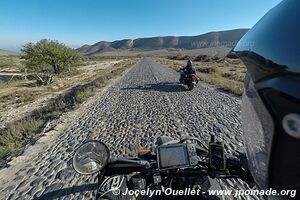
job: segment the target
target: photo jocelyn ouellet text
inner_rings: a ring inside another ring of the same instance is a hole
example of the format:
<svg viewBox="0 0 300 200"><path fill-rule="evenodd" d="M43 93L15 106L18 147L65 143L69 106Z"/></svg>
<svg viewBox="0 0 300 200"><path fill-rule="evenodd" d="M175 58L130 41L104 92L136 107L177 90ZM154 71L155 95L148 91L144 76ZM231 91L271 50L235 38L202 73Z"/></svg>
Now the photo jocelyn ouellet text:
<svg viewBox="0 0 300 200"><path fill-rule="evenodd" d="M213 195L234 196L232 197L256 195L265 196L287 196L292 197L292 198L296 196L296 190L282 190L278 191L271 188L267 190L209 190L206 192L199 189L187 188L179 190L178 189L166 188L162 187L161 189L157 189L153 190L149 188L142 190L131 190L127 188L126 187L125 191L121 191L118 189L113 190L112 193L115 195L129 195L140 196L138 195L151 197L156 196L165 195L170 196L168 195L183 196L198 196L204 194Z"/></svg>

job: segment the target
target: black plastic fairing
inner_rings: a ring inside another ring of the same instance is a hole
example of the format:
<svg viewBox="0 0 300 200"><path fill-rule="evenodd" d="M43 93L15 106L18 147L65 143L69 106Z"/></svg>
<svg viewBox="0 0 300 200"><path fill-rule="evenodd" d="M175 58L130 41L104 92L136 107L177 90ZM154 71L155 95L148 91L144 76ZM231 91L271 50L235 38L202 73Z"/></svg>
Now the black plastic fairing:
<svg viewBox="0 0 300 200"><path fill-rule="evenodd" d="M269 182L271 187L284 189L300 188L300 139L295 138L290 136L283 130L282 123L283 118L288 114L292 113L296 113L300 114L300 104L299 91L294 89L294 94L286 94L284 90L278 90L279 88L283 89L282 85L289 87L286 82L281 84L278 80L277 82L277 86L275 85L271 88L263 89L259 92L261 96L273 117L274 122L275 126L275 130L273 142L272 147L272 151L270 159L269 174ZM294 85L290 85L290 89L294 87ZM300 80L297 85L300 86Z"/></svg>

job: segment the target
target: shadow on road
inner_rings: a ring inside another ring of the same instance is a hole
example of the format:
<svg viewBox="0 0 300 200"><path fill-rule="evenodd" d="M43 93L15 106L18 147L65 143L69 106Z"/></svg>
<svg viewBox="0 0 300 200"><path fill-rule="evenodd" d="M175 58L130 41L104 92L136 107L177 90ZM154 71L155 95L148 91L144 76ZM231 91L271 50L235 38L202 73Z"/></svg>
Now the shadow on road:
<svg viewBox="0 0 300 200"><path fill-rule="evenodd" d="M87 184L78 186L74 186L69 188L64 188L56 190L43 194L39 197L32 199L35 200L47 200L58 199L65 196L72 194L79 193L77 192L81 193L87 191L95 191L97 188L97 184L95 183L93 184Z"/></svg>
<svg viewBox="0 0 300 200"><path fill-rule="evenodd" d="M149 84L145 84L140 86L134 87L129 87L120 89L123 90L137 90L150 91L167 92L180 92L187 91L185 87L182 85L178 83L166 82L165 83Z"/></svg>

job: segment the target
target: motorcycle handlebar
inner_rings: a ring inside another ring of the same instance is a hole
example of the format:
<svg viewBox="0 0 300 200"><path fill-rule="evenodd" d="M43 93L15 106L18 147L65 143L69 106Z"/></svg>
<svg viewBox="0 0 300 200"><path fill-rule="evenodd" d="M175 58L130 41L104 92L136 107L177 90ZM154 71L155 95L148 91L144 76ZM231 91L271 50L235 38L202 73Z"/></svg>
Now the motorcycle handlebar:
<svg viewBox="0 0 300 200"><path fill-rule="evenodd" d="M146 160L141 159L127 158L123 158L112 157L109 161L109 165L112 166L116 167L117 166L127 164L130 168L130 166L137 167L150 168L151 166L150 162ZM242 170L246 171L249 169L248 168L247 164L244 163L242 159L240 159L233 157L227 157L226 160L226 165L228 170ZM206 157L208 156L208 152L207 152L203 149L197 149L197 154L199 154ZM209 163L207 162L200 162L199 164L204 166L209 167ZM157 164L156 161L155 164Z"/></svg>
<svg viewBox="0 0 300 200"><path fill-rule="evenodd" d="M199 168L198 171L200 172L195 172L198 170L192 170L192 173L204 173L211 174L209 173L217 174L221 175L220 178L229 178L231 177L240 178L248 182L253 182L252 177L248 168L247 162L244 162L243 158L239 159L234 157L226 157L226 170L222 172L217 170L211 169L208 162L204 161L199 162L199 166L203 166L205 168ZM158 168L157 162L155 161L150 162L146 160L131 158L111 158L107 167L107 173L112 175L115 174L129 174L135 172L150 172L149 169L157 170ZM191 171L191 169L187 169L184 171ZM200 152L204 154L204 149Z"/></svg>
<svg viewBox="0 0 300 200"><path fill-rule="evenodd" d="M204 168L192 169L187 169L176 172L175 176L185 176L183 175L189 176L202 175L204 174L224 179L229 178L240 178L249 184L255 183L249 170L242 167L242 162L237 159L231 158L226 158L227 166L226 171L220 171L209 168L209 163L203 162L199 165L205 166ZM105 173L108 177L109 175L124 174L130 174L136 172L140 172L144 175L148 176L152 171L148 169L151 168L156 171L158 168L157 162L153 162L151 163L147 161L149 163L149 167L145 167L147 166L135 160L126 159L122 159L122 161L117 161L108 165Z"/></svg>

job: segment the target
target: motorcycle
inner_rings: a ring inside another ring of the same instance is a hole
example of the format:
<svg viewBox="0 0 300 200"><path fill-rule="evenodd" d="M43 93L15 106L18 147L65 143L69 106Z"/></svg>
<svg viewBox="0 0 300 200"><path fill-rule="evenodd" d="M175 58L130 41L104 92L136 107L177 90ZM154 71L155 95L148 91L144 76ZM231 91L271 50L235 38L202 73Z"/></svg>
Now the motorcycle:
<svg viewBox="0 0 300 200"><path fill-rule="evenodd" d="M128 200L131 199L181 199L185 196L191 199L224 199L224 197L210 194L208 190L221 190L217 180L229 178L240 178L249 183L254 182L249 172L246 160L244 156L236 157L229 157L224 154L224 145L220 142L216 141L215 136L211 136L211 140L207 148L198 138L185 138L178 140L174 140L169 137L158 137L154 146L149 149L143 148L139 150L137 157L112 157L107 146L102 142L94 140L83 143L75 152L73 159L73 167L78 174L87 175L98 173L98 183L96 199Z"/></svg>
<svg viewBox="0 0 300 200"><path fill-rule="evenodd" d="M189 90L193 90L194 87L198 84L199 80L199 78L197 78L195 74L186 74L182 71L184 70L180 70L181 75L179 76L181 77L179 81L180 81L180 83L187 85L188 89Z"/></svg>

